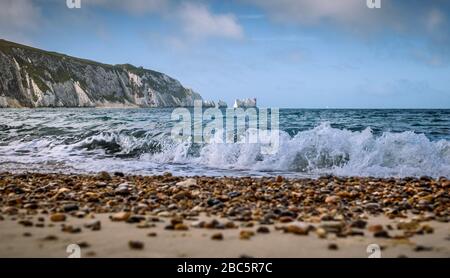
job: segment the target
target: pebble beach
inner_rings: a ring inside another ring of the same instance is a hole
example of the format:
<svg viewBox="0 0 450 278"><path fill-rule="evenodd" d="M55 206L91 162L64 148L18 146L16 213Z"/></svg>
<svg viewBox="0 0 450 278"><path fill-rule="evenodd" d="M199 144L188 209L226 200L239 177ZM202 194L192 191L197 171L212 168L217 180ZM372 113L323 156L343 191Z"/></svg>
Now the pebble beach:
<svg viewBox="0 0 450 278"><path fill-rule="evenodd" d="M449 180L443 177L397 178L344 177L326 176L315 179L295 179L279 177L248 178L218 177L179 177L168 173L158 176L131 176L118 172L113 173L101 172L95 175L26 173L20 174L0 173L0 257L68 257L67 246L76 243L81 249L81 257L370 257L377 247L380 257L450 257L450 209Z"/></svg>

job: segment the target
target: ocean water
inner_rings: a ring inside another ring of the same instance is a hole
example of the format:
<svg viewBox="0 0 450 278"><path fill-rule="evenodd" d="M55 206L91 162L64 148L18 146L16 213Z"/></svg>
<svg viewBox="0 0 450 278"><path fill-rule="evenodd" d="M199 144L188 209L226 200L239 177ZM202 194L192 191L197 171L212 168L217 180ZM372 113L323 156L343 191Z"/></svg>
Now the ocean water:
<svg viewBox="0 0 450 278"><path fill-rule="evenodd" d="M268 154L262 153L260 144L232 144L218 143L204 144L174 141L170 134L174 123L171 119L172 109L0 109L0 171L21 172L26 171L76 173L89 173L101 171L120 171L125 173L146 175L159 174L169 171L176 175L237 176L259 176L282 175L292 177L316 177L322 175L392 177L419 176L450 177L450 110L362 110L344 109L340 110L280 109L280 131L278 152Z"/></svg>

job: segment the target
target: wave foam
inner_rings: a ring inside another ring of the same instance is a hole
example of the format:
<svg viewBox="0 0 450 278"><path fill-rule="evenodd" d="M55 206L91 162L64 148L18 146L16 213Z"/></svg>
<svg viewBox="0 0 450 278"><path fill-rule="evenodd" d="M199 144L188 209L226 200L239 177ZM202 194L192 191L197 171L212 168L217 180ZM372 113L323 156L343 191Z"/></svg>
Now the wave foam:
<svg viewBox="0 0 450 278"><path fill-rule="evenodd" d="M184 171L178 174L189 175L193 169L197 169L196 173L207 175L214 173L238 174L243 171L254 174L269 174L274 172L305 176L316 176L326 174L349 176L401 177L426 175L435 177L450 176L450 142L445 140L431 141L424 135L411 132L394 133L386 132L379 136L375 136L370 128L359 132L333 128L327 123L323 123L313 129L300 132L292 137L284 132L280 132L279 151L273 154L265 154L261 151L262 145L245 143L239 144L222 144L214 143L201 145L188 143L175 143L166 135L153 136L143 133L133 135L114 132L105 132L88 137L75 143L69 144L60 139L42 138L27 142L17 142L12 145L0 146L0 152L5 155L0 159L2 163L10 162L24 163L28 160L33 162L58 161L82 171L91 171L113 169L136 173L154 173L155 165L184 165ZM163 167L165 171L171 168ZM103 163L96 163L99 159Z"/></svg>

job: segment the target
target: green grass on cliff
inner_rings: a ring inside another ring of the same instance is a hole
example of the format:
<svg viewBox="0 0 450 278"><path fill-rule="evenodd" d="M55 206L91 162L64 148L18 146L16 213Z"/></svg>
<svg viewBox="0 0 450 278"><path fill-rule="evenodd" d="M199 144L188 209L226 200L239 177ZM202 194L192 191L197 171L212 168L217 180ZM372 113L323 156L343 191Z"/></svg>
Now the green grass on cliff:
<svg viewBox="0 0 450 278"><path fill-rule="evenodd" d="M130 64L121 64L113 65L101 63L94 61L86 59L79 58L66 55L55 52L47 51L24 45L12 42L6 40L0 39L0 51L8 55L14 54L13 49L21 49L25 51L29 51L43 55L47 55L61 59L66 59L73 62L77 62L83 65L88 65L102 67L106 70L117 70L124 69L141 76L146 73L150 73L154 75L161 76L164 74L162 73L151 70L145 69L141 67L136 67Z"/></svg>

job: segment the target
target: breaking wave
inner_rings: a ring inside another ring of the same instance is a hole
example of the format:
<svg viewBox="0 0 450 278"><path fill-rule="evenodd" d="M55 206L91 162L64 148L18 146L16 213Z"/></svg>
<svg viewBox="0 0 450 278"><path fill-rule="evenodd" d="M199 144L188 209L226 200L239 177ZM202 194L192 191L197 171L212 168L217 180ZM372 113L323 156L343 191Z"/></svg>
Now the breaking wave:
<svg viewBox="0 0 450 278"><path fill-rule="evenodd" d="M369 127L361 131L334 128L328 123L322 123L314 128L298 132L293 136L280 130L278 151L269 155L262 152L262 144L237 143L233 144L212 143L208 144L193 144L189 142L176 143L167 133L151 133L140 130L129 132L106 131L80 139L48 136L26 141L20 140L0 145L0 167L7 170L9 165L17 169L17 164L39 164L38 169L45 169L41 164L49 165L50 169L64 169L68 168L72 171L87 172L107 170L143 174L156 174L167 170L180 175L271 175L280 174L311 177L327 174L346 176L398 177L427 175L435 177L450 176L450 141L443 139L431 141L423 134L418 134L410 131L402 132L385 132L376 136Z"/></svg>

